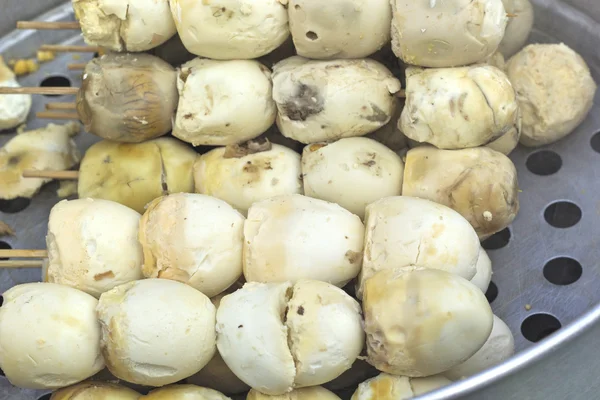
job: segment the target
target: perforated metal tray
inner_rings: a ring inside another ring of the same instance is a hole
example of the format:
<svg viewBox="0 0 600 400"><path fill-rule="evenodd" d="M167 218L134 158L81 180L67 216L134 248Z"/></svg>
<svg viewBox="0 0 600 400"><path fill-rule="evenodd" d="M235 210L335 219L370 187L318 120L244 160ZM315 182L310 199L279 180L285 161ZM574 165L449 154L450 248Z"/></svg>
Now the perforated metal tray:
<svg viewBox="0 0 600 400"><path fill-rule="evenodd" d="M600 109L597 96L595 106L588 119L569 137L555 144L536 150L519 148L510 156L519 171L521 211L512 226L485 242L494 266L493 285L488 295L495 313L508 323L515 336L517 355L501 366L423 397L429 400L457 398L478 399L591 399L599 397L600 383L597 373L600 367L600 201ZM600 16L600 2L596 0L534 0L536 7L536 26L530 42L563 42L580 52L589 64L596 81L600 83L600 24L589 15ZM58 200L56 193L57 184L48 184L32 201L0 202L0 219L15 228L16 237L0 237L0 248L43 248L49 210ZM31 57L42 43L84 44L76 31L19 31L0 39L0 53L7 59ZM22 85L37 86L54 77L66 77L73 87L81 83L81 73L66 70L69 62L86 62L93 54L82 54L76 61L71 54L65 54L42 66L38 72L22 79ZM0 291L17 284L40 280L39 269L0 270ZM13 388L4 377L0 377L0 399L36 400L48 392ZM65 4L39 17L40 20L73 20L71 4ZM31 115L43 109L45 103L52 101L74 101L72 96L53 97L35 96ZM83 132L76 140L82 152L99 139ZM16 0L3 0L1 7L21 6L39 2ZM30 118L28 128L40 127L49 122ZM0 132L0 145L4 144L15 132ZM559 328L564 327L538 344L534 344Z"/></svg>

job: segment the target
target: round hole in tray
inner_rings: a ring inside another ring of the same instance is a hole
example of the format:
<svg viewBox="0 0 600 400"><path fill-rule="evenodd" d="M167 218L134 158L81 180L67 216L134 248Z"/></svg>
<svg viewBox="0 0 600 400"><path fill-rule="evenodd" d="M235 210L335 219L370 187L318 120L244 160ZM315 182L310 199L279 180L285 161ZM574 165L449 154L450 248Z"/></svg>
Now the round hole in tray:
<svg viewBox="0 0 600 400"><path fill-rule="evenodd" d="M31 204L31 199L23 197L19 197L14 199L8 200L0 199L0 212L9 213L17 213L27 208Z"/></svg>
<svg viewBox="0 0 600 400"><path fill-rule="evenodd" d="M532 154L527 158L526 165L527 169L531 172L537 175L544 176L552 175L559 171L562 166L562 160L559 154L553 151L547 150L542 150Z"/></svg>
<svg viewBox="0 0 600 400"><path fill-rule="evenodd" d="M0 242L0 250L9 250L13 248L7 242L1 241ZM6 260L9 258L4 258L0 257L0 260Z"/></svg>
<svg viewBox="0 0 600 400"><path fill-rule="evenodd" d="M582 274L582 266L577 260L567 257L557 257L547 262L543 271L544 277L550 282L556 285L568 285L578 281Z"/></svg>
<svg viewBox="0 0 600 400"><path fill-rule="evenodd" d="M539 313L527 317L521 324L521 332L526 339L531 342L538 342L561 328L562 326L559 320L555 317L549 314Z"/></svg>
<svg viewBox="0 0 600 400"><path fill-rule="evenodd" d="M490 304L496 299L499 293L497 285L493 282L490 282L488 289L485 294L485 295L487 299Z"/></svg>
<svg viewBox="0 0 600 400"><path fill-rule="evenodd" d="M574 226L581 220L582 212L580 208L575 204L568 201L558 201L549 205L544 212L544 219L552 226L558 228L568 228Z"/></svg>
<svg viewBox="0 0 600 400"><path fill-rule="evenodd" d="M53 75L54 76L49 76L44 79L40 84L40 87L71 87L71 81L67 78L63 76ZM44 96L51 97L55 97L59 95L46 95Z"/></svg>
<svg viewBox="0 0 600 400"><path fill-rule="evenodd" d="M593 150L599 153L600 153L600 132L597 132L597 133L593 135L591 140L590 143Z"/></svg>
<svg viewBox="0 0 600 400"><path fill-rule="evenodd" d="M510 228L506 228L501 231L496 233L487 239L482 242L482 247L487 250L497 250L502 248L506 246L510 241L511 237L511 233L509 229Z"/></svg>

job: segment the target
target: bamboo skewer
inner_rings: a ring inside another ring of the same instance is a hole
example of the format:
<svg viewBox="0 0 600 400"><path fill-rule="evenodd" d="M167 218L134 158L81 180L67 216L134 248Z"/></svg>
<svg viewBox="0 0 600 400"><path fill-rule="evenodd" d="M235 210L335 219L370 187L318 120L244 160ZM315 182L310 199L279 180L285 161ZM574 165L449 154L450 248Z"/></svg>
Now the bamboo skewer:
<svg viewBox="0 0 600 400"><path fill-rule="evenodd" d="M29 250L11 249L9 250L0 250L0 259L5 258L24 258L30 260L0 260L0 268L39 268L43 266L43 259L47 258L48 254L47 250Z"/></svg>
<svg viewBox="0 0 600 400"><path fill-rule="evenodd" d="M1 261L0 259L0 269L5 268L43 268L43 260L14 260L16 261L11 260Z"/></svg>
<svg viewBox="0 0 600 400"><path fill-rule="evenodd" d="M80 23L76 21L64 22L57 22L35 21L17 21L17 29L24 29L47 30L75 29L77 30L81 29Z"/></svg>
<svg viewBox="0 0 600 400"><path fill-rule="evenodd" d="M0 94L30 94L53 95L74 95L78 93L79 88L73 87L0 87Z"/></svg>
<svg viewBox="0 0 600 400"><path fill-rule="evenodd" d="M59 112L47 111L43 111L45 112L37 112L36 114L36 118L43 119L48 119L69 120L79 120L79 117L77 113Z"/></svg>
<svg viewBox="0 0 600 400"><path fill-rule="evenodd" d="M68 70L84 70L87 64L85 63L73 63L67 65Z"/></svg>
<svg viewBox="0 0 600 400"><path fill-rule="evenodd" d="M77 180L79 177L79 171L64 170L62 171L40 170L28 170L23 172L22 176L26 178L43 178L65 180Z"/></svg>
<svg viewBox="0 0 600 400"><path fill-rule="evenodd" d="M48 110L75 110L76 108L76 104L74 103L64 103L60 102L58 103L47 103L44 107Z"/></svg>
<svg viewBox="0 0 600 400"><path fill-rule="evenodd" d="M0 250L0 258L47 258L48 254L47 250L32 250L10 249L5 250Z"/></svg>
<svg viewBox="0 0 600 400"><path fill-rule="evenodd" d="M70 45L42 45L39 49L43 51L62 52L90 52L95 53L101 51L101 48L98 46L92 46Z"/></svg>

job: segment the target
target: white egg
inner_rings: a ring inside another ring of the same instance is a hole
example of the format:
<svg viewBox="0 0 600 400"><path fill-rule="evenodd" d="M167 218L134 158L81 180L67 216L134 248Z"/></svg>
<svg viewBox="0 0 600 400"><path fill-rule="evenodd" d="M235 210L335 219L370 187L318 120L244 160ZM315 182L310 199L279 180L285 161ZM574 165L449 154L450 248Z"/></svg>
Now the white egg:
<svg viewBox="0 0 600 400"><path fill-rule="evenodd" d="M158 198L152 202L142 217L139 228L139 236L144 254L143 272L145 277L170 279L186 283L210 297L217 295L233 284L242 275L242 249L244 217L224 201L206 195L185 193L178 193Z"/></svg>
<svg viewBox="0 0 600 400"><path fill-rule="evenodd" d="M96 317L96 307L99 301L88 294L73 288L51 283L28 283L15 286L3 293L3 304L0 310L0 367L12 384L19 387L33 389L54 389L74 384L90 377L104 368L104 362L100 349L100 326Z"/></svg>
<svg viewBox="0 0 600 400"><path fill-rule="evenodd" d="M339 204L359 217L364 218L366 205L385 197L400 195L404 170L404 165L400 157L394 152L382 144L374 140L362 137L340 139L332 143L319 143L305 146L302 157L302 167L304 190L305 195Z"/></svg>
<svg viewBox="0 0 600 400"><path fill-rule="evenodd" d="M101 295L97 309L98 319L102 326L101 345L108 369L118 378L131 383L149 386L161 386L177 382L196 373L210 361L216 351L215 308L208 298L199 291L185 284L165 279L145 279L121 285Z"/></svg>
<svg viewBox="0 0 600 400"><path fill-rule="evenodd" d="M357 276L361 268L364 233L364 226L359 217L335 204L301 195L287 195L271 198L254 204L249 210L244 229L244 256L243 267L245 279L249 282L295 282L301 279L308 279L324 281L341 287Z"/></svg>
<svg viewBox="0 0 600 400"><path fill-rule="evenodd" d="M181 66L178 77L179 103L174 124L173 135L182 140L196 145L227 145L245 142L262 134L275 123L276 107L272 97L271 71L255 60L243 60L221 61L197 58Z"/></svg>
<svg viewBox="0 0 600 400"><path fill-rule="evenodd" d="M55 205L50 213L46 239L49 262L46 281L73 287L97 297L118 285L143 278L142 272L143 254L138 238L138 228L141 215L135 211L118 203L105 200L89 199L64 200Z"/></svg>

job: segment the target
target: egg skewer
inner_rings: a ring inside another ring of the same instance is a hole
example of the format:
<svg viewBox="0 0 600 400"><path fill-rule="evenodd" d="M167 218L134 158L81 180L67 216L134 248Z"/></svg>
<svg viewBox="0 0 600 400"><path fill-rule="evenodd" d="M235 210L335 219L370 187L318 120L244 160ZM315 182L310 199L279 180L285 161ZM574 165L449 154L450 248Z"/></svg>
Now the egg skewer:
<svg viewBox="0 0 600 400"><path fill-rule="evenodd" d="M26 94L77 95L77 116L85 125L88 131L105 139L126 142L139 142L164 135L172 129L172 116L177 106L178 97L176 85L176 70L160 58L146 54L110 54L91 61L87 64L81 88L63 87L42 87L36 88L0 87L0 94Z"/></svg>

